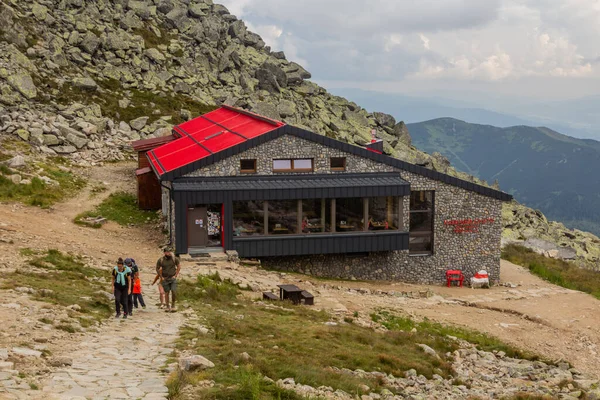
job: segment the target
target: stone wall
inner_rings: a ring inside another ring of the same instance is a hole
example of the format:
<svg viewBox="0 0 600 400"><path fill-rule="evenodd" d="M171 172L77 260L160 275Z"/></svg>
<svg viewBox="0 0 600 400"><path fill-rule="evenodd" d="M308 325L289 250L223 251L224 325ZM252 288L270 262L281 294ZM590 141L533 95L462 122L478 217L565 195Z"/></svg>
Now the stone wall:
<svg viewBox="0 0 600 400"><path fill-rule="evenodd" d="M226 159L187 174L186 177L209 176L228 176L249 175L240 173L240 159L257 159L257 175L273 175L272 164L272 159L291 158L312 158L314 162L314 171L306 174L351 173L380 172L393 172L394 168L390 166L332 148L323 146L317 143L290 135L284 135L262 145L258 146ZM330 168L330 157L346 157L346 172L332 172Z"/></svg>

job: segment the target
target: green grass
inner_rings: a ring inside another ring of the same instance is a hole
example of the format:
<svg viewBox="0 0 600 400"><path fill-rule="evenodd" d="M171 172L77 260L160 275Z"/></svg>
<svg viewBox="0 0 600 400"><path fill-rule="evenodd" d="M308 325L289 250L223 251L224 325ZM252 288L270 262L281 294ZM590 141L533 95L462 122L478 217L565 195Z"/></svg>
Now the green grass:
<svg viewBox="0 0 600 400"><path fill-rule="evenodd" d="M114 221L121 225L141 225L150 222L155 222L158 218L158 213L151 211L146 211L138 209L137 199L135 195L125 192L117 192L110 195L92 211L87 211L76 216L74 220L76 224L98 228L102 225L96 224L91 224L84 219L92 216L92 218L100 216L109 220Z"/></svg>
<svg viewBox="0 0 600 400"><path fill-rule="evenodd" d="M363 394L360 385L365 384L377 392L385 387L375 378L363 378L334 372L328 367L333 367L385 372L401 377L406 370L413 369L428 377L437 374L447 377L452 376L453 371L448 361L425 354L417 345L421 342L432 347L443 357L446 352L457 349L456 343L444 337L431 335L421 332L416 333L397 331L381 333L352 324L339 323L336 327L324 324L331 319L329 314L306 307L297 307L285 302L275 304L282 307L268 308L243 298L238 288L230 282L221 280L218 275L200 277L194 282L180 281L179 299L189 302L215 334L201 335L196 329L182 328L179 348L203 355L215 363L216 367L199 374L184 374L172 377L171 388L171 399L177 399L177 395L187 380L212 379L217 383L214 388L201 390L198 396L204 398L227 399L260 399L297 398L293 393L284 393L274 385L264 381L261 377L266 376L274 380L292 377L299 383L310 385L314 387L329 386L354 394ZM239 355L246 351L252 358L248 361L243 360ZM198 339L195 345L190 344L193 338ZM234 339L243 343L236 346Z"/></svg>
<svg viewBox="0 0 600 400"><path fill-rule="evenodd" d="M60 170L57 166L66 164L66 160L58 158L50 159L45 163L37 163L22 170L24 172L31 173L41 168L44 171L40 174L57 181L60 185L48 185L38 178L34 177L29 184L15 184L7 177L13 173L4 165L0 166L0 201L19 201L29 205L47 208L58 202L62 201L67 197L75 194L86 185L85 181L71 172Z"/></svg>
<svg viewBox="0 0 600 400"><path fill-rule="evenodd" d="M373 321L380 323L388 329L394 331L400 331L409 332L414 328L419 332L423 332L430 335L441 338L451 336L464 340L475 345L480 350L491 352L494 351L503 351L508 356L514 358L533 360L539 360L539 356L524 351L507 344L495 337L476 331L460 327L441 324L426 319L421 322L417 322L407 317L393 315L386 311L381 311L371 315Z"/></svg>
<svg viewBox="0 0 600 400"><path fill-rule="evenodd" d="M98 291L109 291L109 272L86 266L80 258L69 254L64 254L57 250L49 250L45 252L34 256L28 261L29 266L4 275L2 280L1 287L7 289L18 287L30 287L37 290L34 299L63 306L78 304L81 308L79 313L88 315L97 321L104 319L112 313L109 299ZM48 323L53 322L44 318L41 322ZM42 289L48 289L53 292L43 292ZM68 327L64 325L63 330L70 331ZM106 280L95 280L98 278L106 278Z"/></svg>
<svg viewBox="0 0 600 400"><path fill-rule="evenodd" d="M590 294L600 300L600 272L579 267L564 260L548 258L522 246L512 244L504 247L502 251L502 258L513 263L528 268L532 273L549 282L566 288L581 291Z"/></svg>

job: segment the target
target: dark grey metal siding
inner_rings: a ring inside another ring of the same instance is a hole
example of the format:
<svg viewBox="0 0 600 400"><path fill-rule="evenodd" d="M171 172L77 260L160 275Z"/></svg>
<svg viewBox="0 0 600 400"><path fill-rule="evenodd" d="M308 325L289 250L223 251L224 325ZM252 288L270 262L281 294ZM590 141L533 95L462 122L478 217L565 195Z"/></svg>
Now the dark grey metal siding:
<svg viewBox="0 0 600 400"><path fill-rule="evenodd" d="M232 242L234 248L241 257L257 257L326 254L357 253L402 250L408 250L409 236L408 232L396 231L377 231L373 232L361 232L338 234L276 235L261 237L254 237L234 238Z"/></svg>
<svg viewBox="0 0 600 400"><path fill-rule="evenodd" d="M399 197L409 195L410 191L410 185L399 177L399 173L378 173L376 174L349 174L342 179L337 175L328 175L319 180L320 175L295 176L290 178L284 177L286 184L297 182L297 187L292 186L285 189L277 187L282 184L281 177L264 177L258 182L259 177L245 178L226 178L232 184L231 190L226 190L210 187L210 182L223 182L222 178L209 179L203 178L196 178L178 179L173 184L173 193L175 204L175 215L176 227L175 250L177 254L184 254L188 252L187 222L187 206L210 204L224 204L224 249L233 249L232 234L233 221L232 216L233 211L232 202L247 200L277 200L323 198L375 197L392 196ZM307 181L318 187L303 186L299 183ZM255 184L259 188L243 185L249 182ZM344 184L339 183L345 180L350 183ZM312 254L321 254L315 250ZM198 190L189 190L194 188Z"/></svg>

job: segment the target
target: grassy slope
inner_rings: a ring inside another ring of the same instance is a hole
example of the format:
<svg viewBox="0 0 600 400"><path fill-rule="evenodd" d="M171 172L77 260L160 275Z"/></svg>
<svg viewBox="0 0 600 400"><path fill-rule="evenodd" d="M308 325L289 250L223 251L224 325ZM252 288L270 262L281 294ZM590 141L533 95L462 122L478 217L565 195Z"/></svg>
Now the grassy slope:
<svg viewBox="0 0 600 400"><path fill-rule="evenodd" d="M569 289L578 290L590 294L599 299L600 299L600 271L595 271L582 268L568 262L562 260L549 258L536 253L529 249L522 246L512 244L505 247L502 252L502 258L513 263L526 267L534 274L552 283Z"/></svg>
<svg viewBox="0 0 600 400"><path fill-rule="evenodd" d="M43 208L47 208L54 204L63 200L68 196L72 196L86 185L85 181L70 171L58 168L61 166L65 167L69 166L69 162L60 157L48 158L45 162L38 162L18 170L19 173L23 173L23 178L27 177L24 173L33 174L41 169L40 175L46 176L60 184L58 185L50 185L45 183L37 177L32 178L30 184L15 184L9 178L14 172L10 171L5 165L0 165L0 201L19 201L29 205L38 206ZM11 158L4 154L0 153L0 160ZM6 141L1 144L6 146Z"/></svg>
<svg viewBox="0 0 600 400"><path fill-rule="evenodd" d="M81 307L80 314L80 323L85 327L96 321L101 321L111 314L110 302L105 295L98 292L107 290L108 283L103 278L109 278L109 272L85 266L81 258L68 254L64 254L57 250L49 250L44 253L37 253L27 249L21 249L22 254L29 257L29 267L17 270L13 273L4 274L2 285L3 289L13 289L17 287L30 287L36 290L35 299L63 306L77 304ZM69 330L66 326L60 329Z"/></svg>
<svg viewBox="0 0 600 400"><path fill-rule="evenodd" d="M121 225L130 225L128 224L139 225L156 221L158 218L158 213L151 211L145 211L138 208L136 195L125 192L118 192L110 195L92 211L87 211L76 216L74 222L81 225L98 228L102 225L92 223L85 221L85 218L95 218L100 216L109 220L114 221Z"/></svg>
<svg viewBox="0 0 600 400"><path fill-rule="evenodd" d="M436 374L451 378L454 372L449 361L444 358L446 353L457 349L457 343L446 336L450 334L475 342L484 350L502 350L515 357L523 354L497 340L478 333L425 322L420 324L382 312L374 318L390 327L388 332L379 332L353 324L351 320L332 326L324 324L332 318L326 312L318 312L309 307L299 307L284 303L262 304L243 299L234 285L215 276L199 277L196 282L181 281L180 297L191 305L212 332L204 335L191 328L183 328L178 349L203 355L215 363L215 368L199 373L183 373L172 375L169 384L171 399L178 399L184 385L207 379L216 381L215 388L199 389L195 395L199 398L224 399L254 399L297 398L294 394L282 392L277 386L264 380L263 375L275 380L293 377L297 382L315 387L328 386L354 394L363 394L365 384L375 391L384 389L383 383L373 378L363 378L334 372L330 367L379 371L401 377L406 370L413 369L429 378ZM437 359L423 352L417 344L426 344L436 350L443 359ZM246 361L240 355L247 352L251 358Z"/></svg>

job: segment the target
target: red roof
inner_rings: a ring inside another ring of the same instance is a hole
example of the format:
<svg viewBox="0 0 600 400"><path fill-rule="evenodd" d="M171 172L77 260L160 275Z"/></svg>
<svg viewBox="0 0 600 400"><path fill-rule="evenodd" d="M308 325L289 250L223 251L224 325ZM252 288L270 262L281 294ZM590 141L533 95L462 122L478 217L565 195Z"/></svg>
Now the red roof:
<svg viewBox="0 0 600 400"><path fill-rule="evenodd" d="M242 110L227 106L223 106L218 109L174 127L173 130L179 138L148 152L147 156L153 168L159 176L163 175L214 154L281 127L284 123Z"/></svg>

